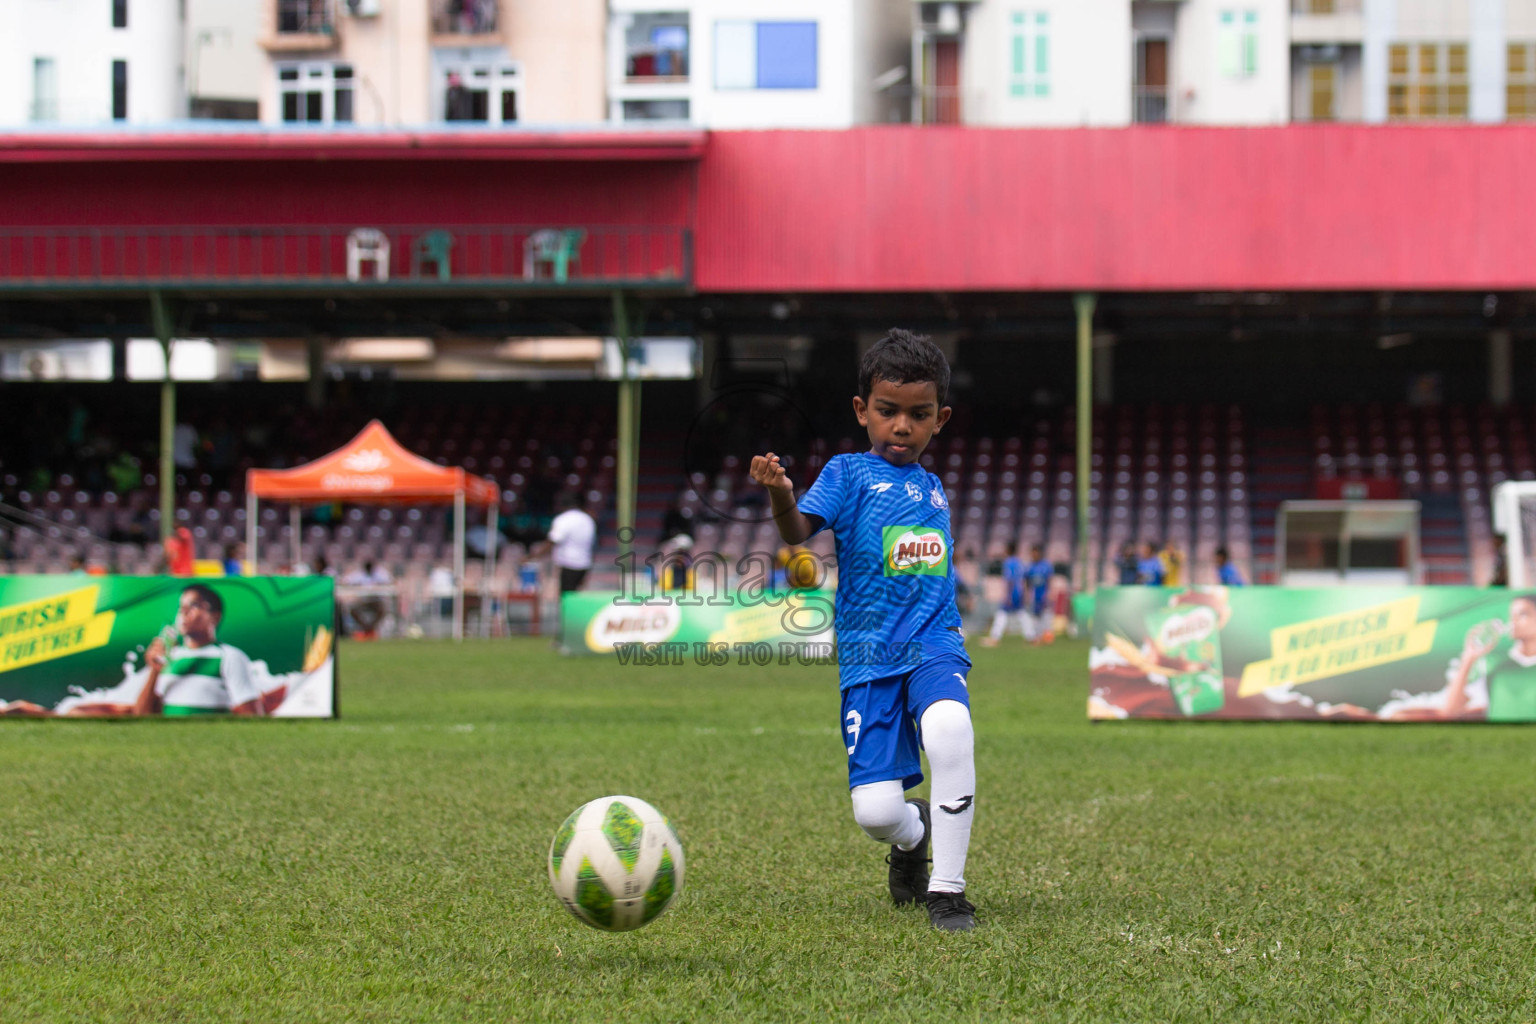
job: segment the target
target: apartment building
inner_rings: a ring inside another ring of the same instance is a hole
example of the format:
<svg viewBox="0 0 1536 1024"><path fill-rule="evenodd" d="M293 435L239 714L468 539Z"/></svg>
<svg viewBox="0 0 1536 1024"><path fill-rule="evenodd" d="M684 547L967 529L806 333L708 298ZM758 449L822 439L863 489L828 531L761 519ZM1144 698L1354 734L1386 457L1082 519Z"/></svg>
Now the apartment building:
<svg viewBox="0 0 1536 1024"><path fill-rule="evenodd" d="M923 0L913 5L913 119L920 122L1012 126L1105 126L1168 122L1215 125L1284 123L1290 115L1289 10L1284 0Z"/></svg>
<svg viewBox="0 0 1536 1024"><path fill-rule="evenodd" d="M709 128L839 128L864 123L907 120L907 71L910 30L910 0L610 0L607 36L608 120L623 123L654 121L686 122Z"/></svg>
<svg viewBox="0 0 1536 1024"><path fill-rule="evenodd" d="M1292 0L1292 106L1295 121L1354 120L1377 122L1408 120L1490 122L1536 117L1536 0Z"/></svg>
<svg viewBox="0 0 1536 1024"><path fill-rule="evenodd" d="M3 0L0 4L0 127L166 122L186 116L183 58L184 17L181 5L163 0Z"/></svg>
<svg viewBox="0 0 1536 1024"><path fill-rule="evenodd" d="M604 118L604 46L606 10L603 0L562 0L558 3L523 3L510 0L264 0L266 16L261 42L268 59L260 89L261 121L270 124L426 125L431 124L563 124L599 121Z"/></svg>

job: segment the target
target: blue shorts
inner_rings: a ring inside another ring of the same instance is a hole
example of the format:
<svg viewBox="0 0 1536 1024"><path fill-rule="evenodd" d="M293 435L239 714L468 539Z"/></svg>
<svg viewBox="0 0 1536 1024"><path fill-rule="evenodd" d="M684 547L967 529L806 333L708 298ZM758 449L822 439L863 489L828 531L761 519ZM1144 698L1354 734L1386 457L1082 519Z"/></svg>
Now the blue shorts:
<svg viewBox="0 0 1536 1024"><path fill-rule="evenodd" d="M905 790L922 782L918 723L928 707L941 700L955 700L970 708L965 678L970 666L961 659L945 657L928 662L906 674L895 675L852 686L842 692L842 725L847 739L849 787L900 779Z"/></svg>

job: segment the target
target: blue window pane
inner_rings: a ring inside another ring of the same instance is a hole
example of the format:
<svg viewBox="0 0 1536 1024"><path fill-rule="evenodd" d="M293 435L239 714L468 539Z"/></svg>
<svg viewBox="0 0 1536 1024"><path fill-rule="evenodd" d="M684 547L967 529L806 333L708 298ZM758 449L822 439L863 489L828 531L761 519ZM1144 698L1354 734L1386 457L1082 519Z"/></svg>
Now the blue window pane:
<svg viewBox="0 0 1536 1024"><path fill-rule="evenodd" d="M757 87L763 89L817 89L817 24L813 22L762 22L757 25Z"/></svg>

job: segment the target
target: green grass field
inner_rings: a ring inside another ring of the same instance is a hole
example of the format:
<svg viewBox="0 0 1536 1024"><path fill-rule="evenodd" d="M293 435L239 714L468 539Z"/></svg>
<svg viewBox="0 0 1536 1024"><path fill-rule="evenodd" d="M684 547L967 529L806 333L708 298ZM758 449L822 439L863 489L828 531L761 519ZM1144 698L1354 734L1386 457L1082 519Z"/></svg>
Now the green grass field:
<svg viewBox="0 0 1536 1024"><path fill-rule="evenodd" d="M0 1021L312 1022L331 1021L1241 1021L1511 1021L1536 1019L1536 858L1532 818L1536 731L1518 727L1087 723L1085 645L979 650L971 683L978 733L978 812L968 875L982 926L969 936L934 933L921 913L887 906L881 850L851 822L832 669L619 667L607 659L559 659L539 640L492 643L376 643L342 648L341 721L0 722ZM688 854L686 890L665 916L635 934L590 931L560 908L546 882L545 857L554 829L578 803L613 792L649 799L674 820Z"/></svg>

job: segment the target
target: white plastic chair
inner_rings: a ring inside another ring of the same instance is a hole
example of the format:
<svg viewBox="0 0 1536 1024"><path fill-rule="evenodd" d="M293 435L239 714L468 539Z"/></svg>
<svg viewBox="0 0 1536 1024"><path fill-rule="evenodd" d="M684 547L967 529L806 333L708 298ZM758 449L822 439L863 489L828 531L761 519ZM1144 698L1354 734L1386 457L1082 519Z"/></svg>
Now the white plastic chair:
<svg viewBox="0 0 1536 1024"><path fill-rule="evenodd" d="M363 264L371 262L373 267L372 280L385 281L389 280L390 244L385 232L372 228L358 228L350 232L347 238L347 276L349 281L357 282L363 279Z"/></svg>

